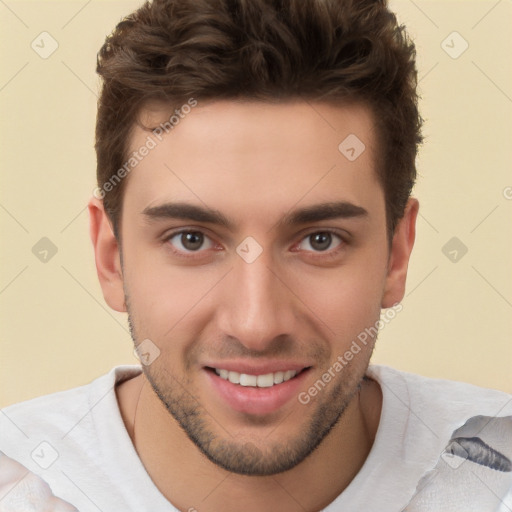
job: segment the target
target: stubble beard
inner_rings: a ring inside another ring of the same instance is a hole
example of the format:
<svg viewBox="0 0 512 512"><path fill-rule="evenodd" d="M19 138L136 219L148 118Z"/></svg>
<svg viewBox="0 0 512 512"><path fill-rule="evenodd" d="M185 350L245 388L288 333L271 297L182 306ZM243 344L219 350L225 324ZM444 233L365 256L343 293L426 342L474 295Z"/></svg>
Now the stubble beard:
<svg viewBox="0 0 512 512"><path fill-rule="evenodd" d="M309 418L294 437L285 441L281 439L273 442L267 438L264 446L255 441L238 440L225 429L198 401L188 390L189 382L182 382L168 371L161 363L164 357L160 357L150 365L142 365L143 372L156 395L187 436L202 453L214 464L232 473L251 476L269 476L290 470L302 462L318 447L340 420L352 400L357 398L371 355L371 350L364 365L348 365L339 373L331 385L333 389L326 388L319 392L315 400L306 405L297 402L294 407L302 407ZM133 341L137 346L136 329L129 308L127 308L130 331Z"/></svg>

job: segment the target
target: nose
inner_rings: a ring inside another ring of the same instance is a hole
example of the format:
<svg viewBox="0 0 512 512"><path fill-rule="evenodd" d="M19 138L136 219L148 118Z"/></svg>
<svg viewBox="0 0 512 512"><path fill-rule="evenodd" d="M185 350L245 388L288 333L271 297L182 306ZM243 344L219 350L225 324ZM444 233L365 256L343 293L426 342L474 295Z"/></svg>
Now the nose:
<svg viewBox="0 0 512 512"><path fill-rule="evenodd" d="M284 277L268 258L263 254L255 261L249 264L240 258L235 262L235 266L230 273L217 309L217 317L222 335L236 339L248 349L253 351L262 352L269 348L277 338L288 337L292 334L292 330L296 324L296 316L294 312L294 297L292 292L289 288Z"/></svg>

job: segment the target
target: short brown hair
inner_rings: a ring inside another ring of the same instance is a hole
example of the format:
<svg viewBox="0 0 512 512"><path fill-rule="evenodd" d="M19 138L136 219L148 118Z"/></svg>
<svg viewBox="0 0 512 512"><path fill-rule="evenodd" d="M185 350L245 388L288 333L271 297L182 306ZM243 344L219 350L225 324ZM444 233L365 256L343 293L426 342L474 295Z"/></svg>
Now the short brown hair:
<svg viewBox="0 0 512 512"><path fill-rule="evenodd" d="M405 31L388 9L386 0L152 0L122 20L105 42L98 55L97 70L102 79L96 128L97 177L99 187L108 182L126 162L130 133L144 104L150 101L164 101L171 106L180 106L192 97L198 100L233 99L276 101L298 99L336 103L347 102L362 102L371 108L376 124L378 148L375 167L385 195L388 233L392 234L397 223L402 216L416 177L415 157L421 140L421 119L417 106L415 48ZM123 179L103 196L104 205L118 237L124 184Z"/></svg>

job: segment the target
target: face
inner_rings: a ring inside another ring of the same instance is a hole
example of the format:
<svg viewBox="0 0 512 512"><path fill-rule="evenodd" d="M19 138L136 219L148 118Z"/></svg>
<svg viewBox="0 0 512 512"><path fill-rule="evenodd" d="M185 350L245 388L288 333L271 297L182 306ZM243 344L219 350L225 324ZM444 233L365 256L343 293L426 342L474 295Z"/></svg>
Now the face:
<svg viewBox="0 0 512 512"><path fill-rule="evenodd" d="M390 280L390 252L387 238L384 195L375 173L375 140L371 115L364 107L297 103L215 102L197 106L171 131L163 135L127 178L121 222L122 256L122 283L133 337L137 345L141 342L156 359L142 368L160 400L189 437L210 460L232 472L255 475L270 475L292 468L308 456L335 425L355 395L366 371L375 340L370 338L340 371L332 369L361 333L377 323L382 308L393 304ZM366 146L355 160L344 155L337 146L352 133ZM131 140L132 151L143 146L151 133L136 127ZM169 117L164 110L145 111L146 122L153 126ZM327 372L332 378L322 386L317 384ZM307 391L316 385L317 393Z"/></svg>

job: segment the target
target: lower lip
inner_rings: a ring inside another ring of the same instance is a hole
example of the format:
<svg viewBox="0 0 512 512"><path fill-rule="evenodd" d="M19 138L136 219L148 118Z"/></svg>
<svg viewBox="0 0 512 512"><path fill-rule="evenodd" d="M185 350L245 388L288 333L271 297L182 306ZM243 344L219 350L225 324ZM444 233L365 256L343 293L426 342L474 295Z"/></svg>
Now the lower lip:
<svg viewBox="0 0 512 512"><path fill-rule="evenodd" d="M265 388L238 385L222 378L213 371L204 369L213 387L221 397L233 410L244 413L258 415L270 414L278 410L293 398L297 397L301 386L309 370L309 368L302 371L293 378L280 384Z"/></svg>

